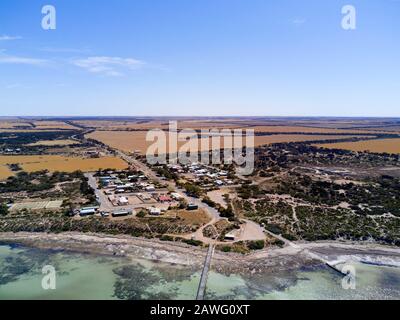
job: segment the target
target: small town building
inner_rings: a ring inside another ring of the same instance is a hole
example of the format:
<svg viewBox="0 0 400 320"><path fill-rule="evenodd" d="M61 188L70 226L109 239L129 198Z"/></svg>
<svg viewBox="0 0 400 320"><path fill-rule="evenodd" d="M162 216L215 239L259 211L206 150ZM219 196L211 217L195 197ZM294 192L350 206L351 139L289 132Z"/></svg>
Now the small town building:
<svg viewBox="0 0 400 320"><path fill-rule="evenodd" d="M199 208L198 205L191 203L193 204L189 204L187 208L189 210L197 210Z"/></svg>
<svg viewBox="0 0 400 320"><path fill-rule="evenodd" d="M160 195L158 198L159 201L162 202L171 202L172 200L172 198L170 196L166 195Z"/></svg>
<svg viewBox="0 0 400 320"><path fill-rule="evenodd" d="M147 186L145 189L147 192L152 192L156 191L155 187L152 185Z"/></svg>
<svg viewBox="0 0 400 320"><path fill-rule="evenodd" d="M148 210L150 215L157 216L161 215L161 209L153 207L150 207Z"/></svg>
<svg viewBox="0 0 400 320"><path fill-rule="evenodd" d="M94 208L82 208L79 213L80 217L81 215L82 217L96 214L97 210Z"/></svg>
<svg viewBox="0 0 400 320"><path fill-rule="evenodd" d="M128 205L129 203L129 201L127 197L120 197L118 200L118 204L121 206Z"/></svg>
<svg viewBox="0 0 400 320"><path fill-rule="evenodd" d="M225 240L230 241L235 241L235 237L236 238L234 234L229 233L225 235Z"/></svg>
<svg viewBox="0 0 400 320"><path fill-rule="evenodd" d="M116 211L112 213L112 217L121 217L131 215L133 212L129 210L123 210L119 211Z"/></svg>
<svg viewBox="0 0 400 320"><path fill-rule="evenodd" d="M183 199L183 196L178 193L171 193L171 197L175 200L179 201L179 200Z"/></svg>

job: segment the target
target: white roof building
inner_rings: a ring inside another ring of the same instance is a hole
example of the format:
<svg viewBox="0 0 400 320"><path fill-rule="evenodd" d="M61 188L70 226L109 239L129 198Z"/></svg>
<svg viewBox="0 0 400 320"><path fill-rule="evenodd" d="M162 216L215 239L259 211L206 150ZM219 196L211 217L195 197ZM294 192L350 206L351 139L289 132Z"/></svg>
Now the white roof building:
<svg viewBox="0 0 400 320"><path fill-rule="evenodd" d="M153 207L151 207L147 210L149 210L150 215L155 215L157 216L161 214L161 209Z"/></svg>
<svg viewBox="0 0 400 320"><path fill-rule="evenodd" d="M121 205L128 205L129 203L129 202L128 198L124 197L120 197L118 200L118 203Z"/></svg>
<svg viewBox="0 0 400 320"><path fill-rule="evenodd" d="M179 200L183 198L183 196L178 193L171 193L171 197L176 200Z"/></svg>

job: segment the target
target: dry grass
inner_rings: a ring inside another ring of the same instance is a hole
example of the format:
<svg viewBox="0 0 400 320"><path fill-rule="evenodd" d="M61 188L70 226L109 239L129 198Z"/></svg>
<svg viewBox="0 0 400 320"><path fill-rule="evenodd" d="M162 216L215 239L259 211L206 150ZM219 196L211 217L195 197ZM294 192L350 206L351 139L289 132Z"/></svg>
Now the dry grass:
<svg viewBox="0 0 400 320"><path fill-rule="evenodd" d="M144 153L147 149L148 143L144 140L146 140L146 132L138 132L116 131L96 131L85 136L88 138L94 139L112 147L126 152L132 152L136 150L141 151L139 152Z"/></svg>
<svg viewBox="0 0 400 320"><path fill-rule="evenodd" d="M0 156L0 166L3 166L7 164L19 164L25 172L32 172L46 170L52 172L56 171L71 172L78 170L86 172L109 168L121 170L121 169L125 169L129 166L122 159L114 157L90 158L85 158L69 157L50 155L44 155L42 156ZM7 171L2 178L7 178Z"/></svg>
<svg viewBox="0 0 400 320"><path fill-rule="evenodd" d="M79 144L79 142L72 140L42 140L44 141L40 141L33 143L27 145L29 146L66 146L75 144Z"/></svg>
<svg viewBox="0 0 400 320"><path fill-rule="evenodd" d="M68 129L69 130L80 130L80 128L67 124L61 121L32 121L31 123L21 120L0 120L0 132L30 132L47 131L52 130L50 131L64 130ZM34 125L36 126L32 126L32 122Z"/></svg>
<svg viewBox="0 0 400 320"><path fill-rule="evenodd" d="M247 129L253 129L257 132L274 133L325 133L348 134L360 134L371 133L367 130L351 129L346 129L324 128L315 127L297 126L257 126L255 127L250 127Z"/></svg>
<svg viewBox="0 0 400 320"><path fill-rule="evenodd" d="M375 127L365 128L365 130L366 130L374 132L378 131L379 132L385 132L396 133L400 134L400 126L390 126L386 127Z"/></svg>
<svg viewBox="0 0 400 320"><path fill-rule="evenodd" d="M202 209L198 209L200 210L189 211L185 210L180 210L176 212L177 217L178 217L183 220L185 224L196 225L203 225L211 221L211 217L207 214L207 212Z"/></svg>
<svg viewBox="0 0 400 320"><path fill-rule="evenodd" d="M324 148L337 149L342 149L361 152L367 151L377 153L387 153L400 154L400 139L384 139L380 140L373 140L353 142L334 143L326 144L317 144L316 146Z"/></svg>
<svg viewBox="0 0 400 320"><path fill-rule="evenodd" d="M146 142L146 136L147 132L143 131L132 132L124 131L96 131L86 136L89 138L97 140L114 148L127 152L132 152L137 151L143 154L145 154L149 146L153 144L153 142ZM328 140L332 140L348 138L354 136L332 135L279 135L262 136L255 136L255 146L277 143L309 141ZM223 146L224 139L222 137L220 146ZM178 147L182 146L185 142L179 142ZM170 142L167 136L167 144ZM197 149L201 149L199 145Z"/></svg>
<svg viewBox="0 0 400 320"><path fill-rule="evenodd" d="M0 129L0 133L16 133L33 132L39 132L54 131L58 131L54 129L43 130L37 129Z"/></svg>
<svg viewBox="0 0 400 320"><path fill-rule="evenodd" d="M28 126L26 127L31 127L31 123L30 125L29 123L15 120L16 121L6 121L2 120L4 121L0 121L0 129L12 129L22 127Z"/></svg>
<svg viewBox="0 0 400 320"><path fill-rule="evenodd" d="M298 142L314 141L323 140L332 140L343 139L347 138L360 137L361 136L343 135L281 135L277 135L265 136L255 136L255 146L265 145L277 143Z"/></svg>
<svg viewBox="0 0 400 320"><path fill-rule="evenodd" d="M0 180L4 180L11 176L13 176L13 172L5 165L0 165Z"/></svg>
<svg viewBox="0 0 400 320"><path fill-rule="evenodd" d="M178 121L178 128L183 129L188 128L196 130L216 128L220 129L225 128L246 128L253 129L257 132L282 133L322 133L355 134L368 133L368 129L352 129L351 126L362 125L368 124L368 122L356 122L352 121L346 122L342 122L306 121L269 121L228 118L226 119L182 119ZM92 120L74 121L78 124L90 127L94 127L100 130L111 130L116 131L121 130L138 130L161 129L168 129L169 120L132 121L120 121ZM335 129L342 126L345 127L349 126L348 129Z"/></svg>
<svg viewBox="0 0 400 320"><path fill-rule="evenodd" d="M80 128L73 126L72 126L61 121L34 121L35 129L41 130L58 129L66 129L75 130Z"/></svg>
<svg viewBox="0 0 400 320"><path fill-rule="evenodd" d="M143 130L159 128L167 128L167 123L163 121L136 122L134 121L117 121L95 120L83 120L81 121L74 121L76 124L87 127L92 127L96 128L100 130L122 130L126 129L139 130Z"/></svg>

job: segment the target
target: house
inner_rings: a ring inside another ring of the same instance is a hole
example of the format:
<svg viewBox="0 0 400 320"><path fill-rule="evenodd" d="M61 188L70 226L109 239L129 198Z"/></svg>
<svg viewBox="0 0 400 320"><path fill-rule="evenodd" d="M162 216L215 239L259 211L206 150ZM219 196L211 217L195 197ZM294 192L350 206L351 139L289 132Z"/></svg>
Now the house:
<svg viewBox="0 0 400 320"><path fill-rule="evenodd" d="M182 199L183 199L183 195L182 197L179 193L171 193L171 197L175 200L178 201Z"/></svg>
<svg viewBox="0 0 400 320"><path fill-rule="evenodd" d="M161 215L161 209L153 207L150 207L148 210L150 215L157 216Z"/></svg>
<svg viewBox="0 0 400 320"><path fill-rule="evenodd" d="M198 205L192 203L188 205L187 209L192 211L193 210L197 210L199 208Z"/></svg>
<svg viewBox="0 0 400 320"><path fill-rule="evenodd" d="M172 198L170 196L166 195L160 195L158 198L159 201L162 202L171 202L172 200Z"/></svg>
<svg viewBox="0 0 400 320"><path fill-rule="evenodd" d="M83 208L79 211L79 215L82 217L86 216L93 215L95 214L97 210L94 208Z"/></svg>
<svg viewBox="0 0 400 320"><path fill-rule="evenodd" d="M235 235L229 233L225 235L225 240L230 241L235 241Z"/></svg>
<svg viewBox="0 0 400 320"><path fill-rule="evenodd" d="M216 180L215 183L217 186L221 186L224 185L224 182L220 180Z"/></svg>
<svg viewBox="0 0 400 320"><path fill-rule="evenodd" d="M145 201L150 200L152 199L150 195L148 194L139 193L138 195L137 193L137 197L138 197L143 200Z"/></svg>
<svg viewBox="0 0 400 320"><path fill-rule="evenodd" d="M112 217L121 217L131 215L133 212L129 210L124 210L120 211L116 211L112 213Z"/></svg>

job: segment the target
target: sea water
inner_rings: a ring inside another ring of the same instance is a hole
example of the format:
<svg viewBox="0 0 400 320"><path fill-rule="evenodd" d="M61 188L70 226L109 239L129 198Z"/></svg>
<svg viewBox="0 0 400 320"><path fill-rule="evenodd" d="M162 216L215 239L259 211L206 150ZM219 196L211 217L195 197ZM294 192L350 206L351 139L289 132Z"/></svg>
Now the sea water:
<svg viewBox="0 0 400 320"><path fill-rule="evenodd" d="M195 299L200 278L201 270L191 267L140 259L77 253L65 251L48 250L6 245L0 247L0 299L138 299ZM223 299L390 299L400 299L400 268L355 263L356 276L355 289L344 289L342 285L342 276L328 268L322 266L302 268L297 270L282 270L278 272L261 274L221 274L212 269L209 274L206 290L205 298L210 300ZM43 273L42 268L48 264L56 269L56 289L45 290L42 286Z"/></svg>

